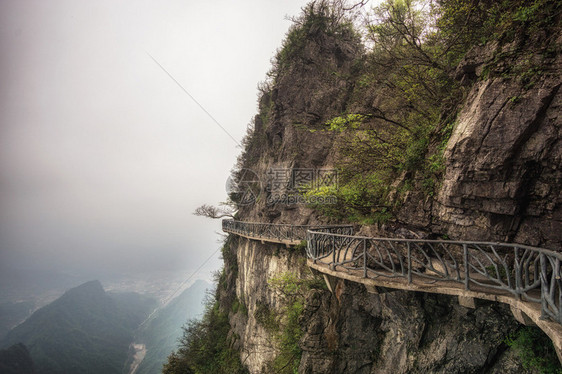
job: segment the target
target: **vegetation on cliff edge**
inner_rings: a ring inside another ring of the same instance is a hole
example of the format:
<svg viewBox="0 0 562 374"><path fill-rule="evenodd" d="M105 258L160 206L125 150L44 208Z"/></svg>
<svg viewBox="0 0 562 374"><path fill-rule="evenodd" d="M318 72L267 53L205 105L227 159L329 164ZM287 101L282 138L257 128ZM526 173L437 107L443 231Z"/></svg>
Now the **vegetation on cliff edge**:
<svg viewBox="0 0 562 374"><path fill-rule="evenodd" d="M466 94L473 85L488 79L512 80L520 84L522 90L529 89L546 73L540 67L543 61L560 52L553 41L559 33L561 2L553 0L388 0L373 9L367 9L363 2L352 7L341 0L319 0L310 2L296 18L274 60L268 79L260 85L259 110L243 142L243 151L234 170L235 181L240 177L240 171L279 161L297 167L313 167L318 165L301 165L299 149L287 150L283 144L284 128L291 126L300 134L318 133L335 142L333 161L339 173L338 185L308 186L301 193L312 202L316 197L337 196L337 204L311 204L320 214L335 219L371 224L391 220L412 191L430 199L437 191L445 171L444 153ZM239 368L228 343L227 320L214 300L201 326L187 330L183 343L190 353L203 356L190 359L212 365ZM288 326L287 333L275 329L280 320L265 303L257 304L254 317L266 328L271 328L281 352L271 367L274 372L294 372L298 367L300 357L298 317L304 308L302 298L285 298L285 313L281 322ZM461 69L469 51L487 48L493 50L492 56L478 73ZM217 324L222 332L211 341L220 343L221 349L205 345L212 335L210 324ZM269 284L286 292L285 286L299 284L289 278ZM247 310L245 305L231 297L227 309ZM519 59L522 48L533 51L533 56ZM222 273L221 283L229 282L226 271ZM315 109L314 102L321 102L325 107ZM301 91L307 93L307 97L297 96ZM305 103L291 101L296 97ZM182 357L171 356L171 362ZM315 77L307 82L307 74Z"/></svg>
<svg viewBox="0 0 562 374"><path fill-rule="evenodd" d="M328 62L320 63L310 56L311 51L322 51L331 46L344 50L356 50L355 60L351 70L336 70L331 73L334 79L326 78L314 88L315 96L322 97L332 90L341 90L337 100L340 112L330 117L317 113L304 113L300 117L313 119L294 125L303 131L332 133L336 140L335 164L339 172L338 186L315 186L306 190L305 196L321 214L338 219L370 224L388 220L398 210L410 191L420 191L431 198L438 189L445 170L444 150L455 125L456 116L471 85L481 79L499 78L518 80L523 89L532 87L544 73L540 67L544 59L559 52L552 43L559 30L560 3L552 0L473 1L469 0L388 0L373 9L347 6L341 1L312 1L297 18L273 62L270 79L260 86L259 114L244 143L245 147L237 168L251 168L259 159L268 137L267 128L277 125L280 108L276 98L281 83L297 71L306 71L311 63L319 71L335 68ZM491 61L487 62L480 77L458 71L459 64L470 49L498 44ZM511 64L509 59L521 52L520 47L534 38L533 53L523 63ZM337 196L337 204L313 204L317 197ZM358 41L362 40L363 48L356 48ZM325 113L331 113L334 108L326 108ZM337 60L341 51L334 51ZM506 49L500 46L512 45Z"/></svg>
<svg viewBox="0 0 562 374"><path fill-rule="evenodd" d="M170 354L163 368L163 374L202 374L206 373L243 374L247 372L240 360L240 354L234 347L235 337L230 332L230 325L228 317L229 310L242 311L246 308L236 297L233 281L236 277L238 271L236 255L232 252L237 243L237 239L230 236L225 241L222 248L222 254L225 265L221 272L215 274L216 291L209 293L205 301L203 317L199 320L190 320L183 328L183 335L180 339L178 349Z"/></svg>
<svg viewBox="0 0 562 374"><path fill-rule="evenodd" d="M207 373L228 374L240 374L248 373L240 361L239 352L232 347L232 341L229 335L230 327L227 313L221 311L217 298L210 297L207 301L203 318L199 321L191 320L184 328L184 333L179 343L179 348L168 357L168 361L163 368L163 374L203 374Z"/></svg>

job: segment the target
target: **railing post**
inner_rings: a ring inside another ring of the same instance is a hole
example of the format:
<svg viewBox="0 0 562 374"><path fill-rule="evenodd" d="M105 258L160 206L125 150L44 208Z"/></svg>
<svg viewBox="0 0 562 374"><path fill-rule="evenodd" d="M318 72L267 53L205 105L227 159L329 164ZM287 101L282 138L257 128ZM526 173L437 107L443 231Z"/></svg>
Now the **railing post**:
<svg viewBox="0 0 562 374"><path fill-rule="evenodd" d="M555 261L554 270L554 278L556 279L556 283L554 283L558 285L558 323L562 324L562 287L560 265L560 259L557 258ZM556 296L556 291L555 294Z"/></svg>
<svg viewBox="0 0 562 374"><path fill-rule="evenodd" d="M333 235L331 235L331 239L332 255L332 265L334 268L334 270L336 265L335 246L335 240Z"/></svg>
<svg viewBox="0 0 562 374"><path fill-rule="evenodd" d="M558 296L559 294L558 303L558 311L557 309L558 314L557 318L559 323L562 324L562 296L561 267L561 263L560 259L557 258L555 261L554 272L555 280L556 280L555 284L557 284L559 289L558 290Z"/></svg>
<svg viewBox="0 0 562 374"><path fill-rule="evenodd" d="M530 302L541 304L541 319L550 319L562 324L562 288L560 263L562 258L558 253L538 248L514 244L457 241L452 243L455 247L453 260L458 282L464 283L465 290L470 290L471 283L483 288L485 293L490 288L513 292L512 296ZM368 260L372 261L385 269L397 273L391 252L398 256L402 278L404 274L403 244L407 244L407 284L413 284L414 264L413 254L419 255L416 249L417 241L394 239L387 240L391 245L386 249L392 263L387 267L381 257L380 263L375 254L368 254L367 249L378 251L382 249L374 246L378 239L362 237L352 237L353 233L352 226L317 227L316 231L307 225L269 224L231 220L222 220L222 227L225 232L253 239L262 238L266 240L284 239L297 240L304 238L307 240L307 255L315 263L328 264L331 270L336 270L340 257L345 265L348 251L352 248L355 255L358 245L363 245L363 278L369 278ZM503 266L508 271L507 288L503 282L504 276L497 275L498 285L488 285L479 278L479 274L485 275L489 272L479 260L479 255L487 256L494 266ZM496 252L495 245L508 249L515 256L513 269ZM462 265L458 259L458 248L461 244L463 248L464 278L462 280ZM449 266L435 249L431 247L444 266ZM419 240L431 246L435 243L439 245L443 242L432 240L427 241ZM534 295L540 283L540 300ZM431 258L427 258L430 263L425 267L434 270L431 264ZM427 278L434 279L439 277L428 273ZM526 293L527 288L532 288L533 295ZM377 269L371 268L371 273L379 274ZM475 279L471 280L471 271L475 273ZM445 244L443 249L452 256ZM421 254L427 255L420 246ZM330 261L329 249L332 253ZM499 261L493 260L494 255ZM363 241L356 246L357 241ZM477 253L468 253L472 250ZM359 262L358 257L353 258Z"/></svg>
<svg viewBox="0 0 562 374"><path fill-rule="evenodd" d="M314 257L313 257L315 265L317 263L318 253L318 248L316 239L314 234L312 233L308 233L307 231L307 239L309 240L307 244L307 245L311 246L313 252L312 252Z"/></svg>
<svg viewBox="0 0 562 374"><path fill-rule="evenodd" d="M407 274L408 280L408 284L411 284L412 282L411 262L411 246L410 242L407 242L407 256L408 272L408 276Z"/></svg>
<svg viewBox="0 0 562 374"><path fill-rule="evenodd" d="M516 245L514 248L515 252L514 264L515 270L515 288L516 294L518 299L521 300L522 294L521 290L522 286L521 271L520 272L519 261L519 249ZM507 278L511 275L507 274Z"/></svg>
<svg viewBox="0 0 562 374"><path fill-rule="evenodd" d="M469 259L468 252L468 248L467 244L463 244L463 257L465 273L465 290L469 290L469 283L470 279L469 272L469 266L468 257Z"/></svg>
<svg viewBox="0 0 562 374"><path fill-rule="evenodd" d="M308 230L305 234L305 238L307 243L306 251L307 253L307 257L311 258L312 257L311 252L312 254L311 249L310 236L308 232Z"/></svg>
<svg viewBox="0 0 562 374"><path fill-rule="evenodd" d="M366 239L362 239L363 243L363 256L364 266L363 264L364 270L363 268L364 273L363 277L366 278L367 278L367 264L366 247Z"/></svg>
<svg viewBox="0 0 562 374"><path fill-rule="evenodd" d="M539 256L540 260L540 270L541 292L541 313L540 320L548 319L547 307L547 299L546 301L548 291L547 278L546 280L547 273L547 269L545 255L541 252Z"/></svg>

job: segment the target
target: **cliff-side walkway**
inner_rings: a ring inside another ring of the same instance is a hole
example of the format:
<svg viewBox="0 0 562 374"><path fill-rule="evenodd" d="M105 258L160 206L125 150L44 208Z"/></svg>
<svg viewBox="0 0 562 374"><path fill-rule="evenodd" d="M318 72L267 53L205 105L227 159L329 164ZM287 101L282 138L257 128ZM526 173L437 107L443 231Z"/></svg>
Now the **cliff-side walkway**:
<svg viewBox="0 0 562 374"><path fill-rule="evenodd" d="M297 245L306 240L306 251L308 258L308 266L322 273L328 286L332 291L337 279L344 279L365 285L368 291L373 293L386 292L391 289L437 293L458 296L460 304L474 308L477 299L501 302L509 305L514 316L520 323L537 325L550 337L562 363L562 254L551 250L512 243L502 243L438 240L374 238L353 235L352 225L324 226L311 226L279 224L254 223L230 220L223 220L223 231L254 240L292 245Z"/></svg>

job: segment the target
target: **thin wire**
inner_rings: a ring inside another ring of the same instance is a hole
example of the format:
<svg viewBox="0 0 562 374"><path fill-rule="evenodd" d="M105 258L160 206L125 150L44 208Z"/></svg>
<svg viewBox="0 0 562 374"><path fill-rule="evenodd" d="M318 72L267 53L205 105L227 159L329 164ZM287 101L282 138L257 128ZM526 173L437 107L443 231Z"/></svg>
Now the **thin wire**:
<svg viewBox="0 0 562 374"><path fill-rule="evenodd" d="M186 279L182 282L172 294L163 302L161 306L157 308L140 324L138 328L142 327L145 323L149 321L152 316L158 312L168 304L185 284L199 272L203 266L207 264L211 259L222 247L219 247Z"/></svg>
<svg viewBox="0 0 562 374"><path fill-rule="evenodd" d="M241 147L240 143L213 117L211 113L204 108L178 81L154 58L151 54L145 51L150 58L177 84L192 100L194 102L217 124L237 145L239 147Z"/></svg>

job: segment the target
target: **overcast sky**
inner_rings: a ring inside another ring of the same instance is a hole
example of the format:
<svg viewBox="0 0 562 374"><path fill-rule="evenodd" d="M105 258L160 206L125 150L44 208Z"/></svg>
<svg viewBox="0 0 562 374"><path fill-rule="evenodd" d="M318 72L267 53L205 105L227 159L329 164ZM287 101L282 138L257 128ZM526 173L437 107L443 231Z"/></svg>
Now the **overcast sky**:
<svg viewBox="0 0 562 374"><path fill-rule="evenodd" d="M225 182L240 150L235 143L149 56L153 57L239 142L256 110L257 83L264 79L272 58L290 25L284 16L298 14L306 0L247 0L239 1L167 0L161 1L1 0L0 8L0 268L39 268L94 273L98 271L139 272L184 270L187 274L203 263L218 247L220 222L191 215L195 208L203 203L215 203L226 200ZM221 265L218 252L203 271L203 276Z"/></svg>

